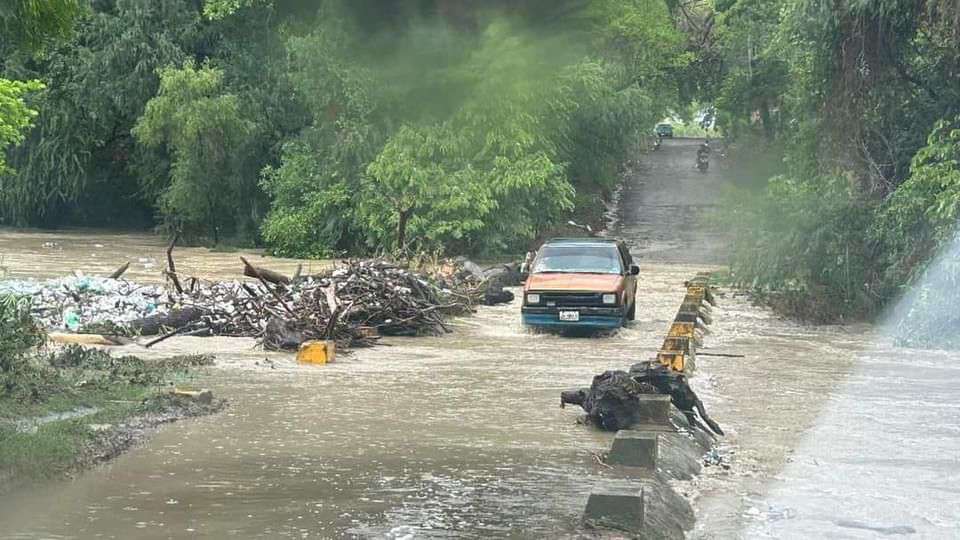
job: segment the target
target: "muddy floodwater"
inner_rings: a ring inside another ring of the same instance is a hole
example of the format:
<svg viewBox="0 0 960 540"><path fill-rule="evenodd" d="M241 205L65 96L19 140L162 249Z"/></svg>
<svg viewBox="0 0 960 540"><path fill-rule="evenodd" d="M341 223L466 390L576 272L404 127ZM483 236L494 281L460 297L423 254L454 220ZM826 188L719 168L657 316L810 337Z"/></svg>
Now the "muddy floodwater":
<svg viewBox="0 0 960 540"><path fill-rule="evenodd" d="M69 275L76 271L93 276L107 276L129 261L130 266L122 277L133 281L146 282L164 281L163 271L167 264L166 254L168 239L148 233L108 232L97 230L70 230L57 232L16 230L0 228L0 279L48 278ZM243 267L239 257L244 255L252 264L269 264L272 269L292 274L299 264L303 264L303 272L308 273L329 266L329 261L304 261L264 256L261 250L235 250L215 251L201 247L175 246L173 254L178 274L203 279L236 279L242 274Z"/></svg>
<svg viewBox="0 0 960 540"><path fill-rule="evenodd" d="M67 481L55 481L0 496L0 538L569 538L595 534L580 528L579 519L594 482L621 474L600 464L595 455L608 449L612 436L577 424L579 410L559 408L560 391L589 384L593 375L651 357L658 348L684 293L683 280L721 264L725 239L704 221L729 178L718 163L705 175L694 170L695 143L677 139L647 157L623 189L611 233L628 241L641 267L637 321L614 335L587 339L528 333L521 325L518 304L479 309L477 315L456 320L451 334L439 337L385 340L382 346L360 350L322 367L297 365L289 355L259 352L251 339L179 338L163 342L149 353L216 352L219 363L199 382L231 402L225 413L165 426L143 444L108 464ZM948 537L956 531L957 493L957 373L950 355L921 355L911 377L898 379L892 368L905 357L866 325L815 327L785 321L725 290L703 351L744 357L701 357L692 383L727 434L718 444L723 466L707 466L702 476L677 488L695 502L699 522L691 534L695 538L782 537L855 537L916 532L925 537ZM0 264L16 277L49 275L77 268L109 271L124 257L153 257L162 267L163 242L150 236L77 233L55 235L0 231ZM236 255L177 249L184 267L207 268L210 277L236 277ZM292 269L296 261L270 261L269 266Z"/></svg>

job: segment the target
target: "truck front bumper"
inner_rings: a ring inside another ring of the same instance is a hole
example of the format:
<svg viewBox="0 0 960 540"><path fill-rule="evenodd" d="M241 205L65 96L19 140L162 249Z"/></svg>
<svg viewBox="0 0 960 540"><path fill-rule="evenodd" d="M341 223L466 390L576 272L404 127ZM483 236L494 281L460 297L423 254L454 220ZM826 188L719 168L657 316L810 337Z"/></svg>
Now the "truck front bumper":
<svg viewBox="0 0 960 540"><path fill-rule="evenodd" d="M614 329L624 325L625 317L622 308L618 307L603 308L597 307L563 308L563 311L579 311L579 321L560 321L559 316L560 309L553 307L523 307L521 311L523 324L534 327L571 328Z"/></svg>

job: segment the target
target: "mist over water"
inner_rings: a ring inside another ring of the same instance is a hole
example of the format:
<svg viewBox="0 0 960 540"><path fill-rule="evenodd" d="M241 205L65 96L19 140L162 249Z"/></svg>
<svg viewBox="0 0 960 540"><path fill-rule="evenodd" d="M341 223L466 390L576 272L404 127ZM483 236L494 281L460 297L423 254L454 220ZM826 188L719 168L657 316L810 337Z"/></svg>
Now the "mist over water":
<svg viewBox="0 0 960 540"><path fill-rule="evenodd" d="M960 300L960 232L953 239L929 265L917 281L891 311L882 325L883 333L894 337L899 345L927 348L943 348L956 349L960 342L960 313L957 308Z"/></svg>

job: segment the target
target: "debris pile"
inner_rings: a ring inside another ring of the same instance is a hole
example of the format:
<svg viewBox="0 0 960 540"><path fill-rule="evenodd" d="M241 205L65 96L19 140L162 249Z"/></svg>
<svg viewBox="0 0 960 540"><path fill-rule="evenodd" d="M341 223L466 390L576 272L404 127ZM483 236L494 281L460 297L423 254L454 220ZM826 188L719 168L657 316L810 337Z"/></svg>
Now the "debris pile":
<svg viewBox="0 0 960 540"><path fill-rule="evenodd" d="M45 281L0 281L0 292L32 297L34 315L47 328L94 333L133 336L159 335L148 346L175 335L211 335L256 337L269 349L293 349L310 339L336 339L343 347L369 345L381 335L413 335L438 334L449 330L445 318L471 312L474 306L512 300L512 295L502 287L508 283L506 270L498 269L491 277L466 270L463 264L453 263L436 267L432 274L418 273L398 264L383 260L348 261L318 275L289 277L252 265L243 258L244 274L256 278L256 282L227 281L210 283L180 276L172 289L159 285L142 285L118 279L78 276Z"/></svg>
<svg viewBox="0 0 960 540"><path fill-rule="evenodd" d="M73 276L42 281L22 280L0 281L0 294L27 297L32 300L32 313L39 324L48 329L66 329L76 332L86 322L113 321L120 324L157 313L164 313L174 301L163 286L138 284L124 280L87 276L79 273Z"/></svg>
<svg viewBox="0 0 960 540"><path fill-rule="evenodd" d="M444 317L467 313L482 300L484 292L479 282L452 277L446 281L438 281L386 261L352 261L322 274L297 279L286 285L261 279L259 284L216 284L211 287L203 287L183 300L183 305L201 312L196 326L209 328L212 333L221 335L262 337L265 347L272 349L293 349L304 341L314 339L335 339L348 347L368 345L379 335L412 335L438 334L448 330Z"/></svg>
<svg viewBox="0 0 960 540"><path fill-rule="evenodd" d="M611 370L595 376L590 387L561 392L561 407L570 404L582 406L592 424L609 431L629 428L635 423L638 396L645 394L669 395L672 402L692 426L711 434L724 435L722 429L707 414L702 402L690 387L685 375L655 361L646 361L632 365L629 372Z"/></svg>
<svg viewBox="0 0 960 540"><path fill-rule="evenodd" d="M690 425L712 436L723 435L722 428L707 415L704 405L689 385L687 375L692 370L702 332L711 322L710 307L716 302L709 283L709 274L700 274L686 283L687 293L655 360L636 363L627 371L607 371L594 377L590 387L561 392L561 406L572 404L582 407L591 423L602 429L611 430L626 429L634 425L640 394L670 395L672 403L686 418Z"/></svg>

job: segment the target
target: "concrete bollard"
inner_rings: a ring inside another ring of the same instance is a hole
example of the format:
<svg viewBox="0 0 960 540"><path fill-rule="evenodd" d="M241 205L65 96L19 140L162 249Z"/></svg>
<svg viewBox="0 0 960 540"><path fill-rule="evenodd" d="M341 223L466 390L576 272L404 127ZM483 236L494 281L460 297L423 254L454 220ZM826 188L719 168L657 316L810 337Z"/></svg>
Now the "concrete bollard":
<svg viewBox="0 0 960 540"><path fill-rule="evenodd" d="M584 516L586 526L615 529L630 532L638 532L643 529L644 519L644 488L629 489L604 487L597 487L592 490L589 496Z"/></svg>
<svg viewBox="0 0 960 540"><path fill-rule="evenodd" d="M637 423L642 424L652 424L666 426L671 426L670 415L671 401L671 397L667 395L652 394L638 395L638 412Z"/></svg>
<svg viewBox="0 0 960 540"><path fill-rule="evenodd" d="M606 460L608 464L644 468L652 471L656 470L659 456L659 437L657 433L628 430L621 430L617 432Z"/></svg>

